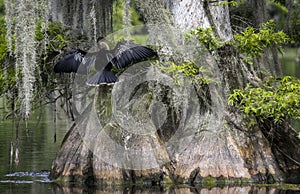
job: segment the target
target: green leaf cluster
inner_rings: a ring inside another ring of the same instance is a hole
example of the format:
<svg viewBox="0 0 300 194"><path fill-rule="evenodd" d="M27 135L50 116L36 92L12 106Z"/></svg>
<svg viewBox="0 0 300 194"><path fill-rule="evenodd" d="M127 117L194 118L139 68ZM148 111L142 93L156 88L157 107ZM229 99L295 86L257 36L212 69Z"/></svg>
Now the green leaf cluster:
<svg viewBox="0 0 300 194"><path fill-rule="evenodd" d="M246 118L254 118L258 119L262 122L266 120L272 121L273 123L278 124L291 119L300 119L300 80L297 78L289 76L284 76L286 77L276 79L271 77L263 83L261 87L253 87L249 85L243 89L236 89L230 96L229 94L228 103L229 105L233 105L237 107L245 114Z"/></svg>
<svg viewBox="0 0 300 194"><path fill-rule="evenodd" d="M285 0L274 0L274 2L280 4L281 5L285 5L286 1L285 3Z"/></svg>
<svg viewBox="0 0 300 194"><path fill-rule="evenodd" d="M232 0L233 1L222 1L218 2L218 5L223 6L230 6L234 7L238 6L238 3L236 1Z"/></svg>
<svg viewBox="0 0 300 194"><path fill-rule="evenodd" d="M205 47L210 51L212 51L222 46L221 40L217 37L214 34L214 32L212 28L203 28L197 27L196 29L192 30L188 33L187 33L185 38L188 39L192 39L190 38L195 37L200 43L204 44Z"/></svg>
<svg viewBox="0 0 300 194"><path fill-rule="evenodd" d="M210 51L216 50L226 45L231 45L235 50L244 55L245 55L244 59L247 63L251 64L253 59L257 57L261 57L261 56L266 48L272 48L274 47L278 49L278 51L282 53L282 49L280 45L288 43L290 40L288 36L282 31L275 31L275 23L272 19L266 23L262 24L260 29L256 29L252 27L247 27L244 31L240 32L235 32L234 36L232 40L226 42L222 42L218 37L214 35L214 32L212 28L197 28L186 35L186 38L191 39L189 38L194 37L201 43Z"/></svg>
<svg viewBox="0 0 300 194"><path fill-rule="evenodd" d="M256 57L261 57L262 53L263 53L264 49L273 47L278 46L278 51L282 53L281 47L277 45L287 44L289 40L290 40L288 36L282 31L275 32L275 23L272 19L266 23L262 24L262 25L259 31L256 29L252 27L247 27L243 32L235 34L234 38L231 42L232 45L236 47L236 49L242 53L246 54L246 60L248 63L252 59Z"/></svg>
<svg viewBox="0 0 300 194"><path fill-rule="evenodd" d="M4 18L1 18L0 21L0 28L1 26L0 31L0 61L3 61L4 60L6 56L8 51L6 37L5 37L6 35L6 31Z"/></svg>
<svg viewBox="0 0 300 194"><path fill-rule="evenodd" d="M190 61L186 62L181 62L177 63L173 62L168 62L167 65L163 65L159 64L159 67L165 72L169 74L171 74L174 79L174 80L177 85L181 85L180 78L182 76L186 77L187 78L192 82L190 83L200 83L201 85L205 84L206 85L210 83L211 83L212 80L208 77L201 74L205 73L207 70L203 67L198 67L194 62Z"/></svg>
<svg viewBox="0 0 300 194"><path fill-rule="evenodd" d="M47 22L47 24L43 22L39 22L36 27L36 31L35 36L36 34L36 40L39 41L45 40L46 37L44 36L47 35L49 39L49 41L48 50L51 51L56 50L60 50L67 46L67 45L70 41L67 36L68 29L64 28L60 22ZM42 27L45 26L47 25L46 29Z"/></svg>
<svg viewBox="0 0 300 194"><path fill-rule="evenodd" d="M13 68L7 68L5 73L4 71L5 71L4 69L0 69L0 96L1 98L3 94L7 94L14 91L15 88L16 90L16 85L17 79L15 75L15 69Z"/></svg>

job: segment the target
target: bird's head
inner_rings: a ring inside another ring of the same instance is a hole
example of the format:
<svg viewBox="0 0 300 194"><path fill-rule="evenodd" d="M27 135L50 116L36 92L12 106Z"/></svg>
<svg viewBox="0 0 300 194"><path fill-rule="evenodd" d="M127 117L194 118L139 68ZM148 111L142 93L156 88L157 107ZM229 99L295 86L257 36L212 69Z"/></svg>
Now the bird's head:
<svg viewBox="0 0 300 194"><path fill-rule="evenodd" d="M97 40L98 46L100 50L109 50L110 49L109 46L105 40L104 37L99 37Z"/></svg>
<svg viewBox="0 0 300 194"><path fill-rule="evenodd" d="M99 42L98 43L100 51L101 50L109 50L109 46L105 41L101 41Z"/></svg>

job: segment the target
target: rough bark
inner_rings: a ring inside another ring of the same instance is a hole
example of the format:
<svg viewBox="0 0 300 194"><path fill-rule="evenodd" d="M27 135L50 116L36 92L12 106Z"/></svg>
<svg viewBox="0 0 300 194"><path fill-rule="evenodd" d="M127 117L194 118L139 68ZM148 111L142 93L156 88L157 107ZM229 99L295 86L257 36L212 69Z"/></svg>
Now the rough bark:
<svg viewBox="0 0 300 194"><path fill-rule="evenodd" d="M112 32L112 0L99 0L95 1L85 0L68 0L64 1L52 0L50 1L51 13L51 20L56 22L56 21L60 22L67 27L71 28L77 35L84 35L92 39L94 38L94 30L96 30L97 37L103 37L108 34ZM93 16L96 22L96 26L93 26L93 19L91 13L93 9L93 5L96 12L95 16ZM96 29L93 28L96 27Z"/></svg>
<svg viewBox="0 0 300 194"><path fill-rule="evenodd" d="M77 130L75 125L73 125L66 135L64 139L61 147L51 168L51 172L50 179L62 179L63 181L70 182L74 181L83 180L87 183L93 180L93 176L92 165L93 156L91 152L82 142L80 135Z"/></svg>
<svg viewBox="0 0 300 194"><path fill-rule="evenodd" d="M247 182L270 183L289 180L288 173L293 172L299 173L299 166L300 157L299 142L294 131L290 130L285 125L281 128L273 128L265 123L255 127L249 127L235 109L227 106L227 95L235 88L244 87L246 83L250 82L255 84L258 78L256 72L245 65L229 47L223 47L213 56L207 54L198 62L207 67L214 66L210 76L218 75L218 84L209 84L205 87L195 87L187 82L183 82L184 87L177 86L170 81L172 78L155 69L151 72L140 73L144 69L135 69L129 72L131 77L138 74L134 80L123 80L114 86L112 93L121 97L113 102L113 108L125 104L120 111L130 113L127 118L120 119L117 114L108 121L100 118L94 105L89 106L82 114L68 134L53 164L51 172L52 178L81 176L84 180L92 174L96 181L105 184L117 184L126 182L135 183L147 182L153 184L164 182L183 183L202 183L212 178L217 183ZM149 23L172 25L185 30L191 29L200 24L203 28L215 26L215 34L225 41L232 37L227 7L217 6L207 1L180 0L162 3L158 0L145 1L137 4ZM142 125L124 127L130 119L138 120ZM154 114L166 116L163 118L152 116L153 123L147 121L149 114ZM87 147L93 152L88 151L82 142L89 142ZM152 78L152 81L143 81L147 76ZM129 85L133 86L134 90L129 89ZM165 122L160 124L160 118Z"/></svg>
<svg viewBox="0 0 300 194"><path fill-rule="evenodd" d="M267 18L266 5L266 1L254 0L248 0L248 2L250 5L253 11L253 23L254 27L259 28L261 23L262 23L266 22Z"/></svg>

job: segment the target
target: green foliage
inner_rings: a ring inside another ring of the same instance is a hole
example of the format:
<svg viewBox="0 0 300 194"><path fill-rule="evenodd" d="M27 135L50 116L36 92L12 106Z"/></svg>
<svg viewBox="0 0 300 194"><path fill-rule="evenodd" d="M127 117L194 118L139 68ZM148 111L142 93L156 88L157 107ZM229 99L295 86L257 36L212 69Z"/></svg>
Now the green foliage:
<svg viewBox="0 0 300 194"><path fill-rule="evenodd" d="M0 0L0 16L4 16L5 14L5 9L4 0Z"/></svg>
<svg viewBox="0 0 300 194"><path fill-rule="evenodd" d="M68 29L63 28L62 24L58 22L49 22L46 24L43 22L39 22L36 27L36 33L35 33L37 42L38 41L41 41L45 39L45 37L46 33L49 38L49 42L48 49L50 51L56 50L60 50L67 46L70 40L68 40L68 38L66 35L68 31ZM42 26L46 26L44 25L48 25L47 28L43 28ZM47 29L47 31L44 30Z"/></svg>
<svg viewBox="0 0 300 194"><path fill-rule="evenodd" d="M245 55L244 59L247 63L251 64L253 59L257 57L261 57L261 56L266 48L270 48L274 47L278 49L279 52L282 52L282 49L280 45L287 43L291 39L282 31L275 31L275 23L272 19L266 23L262 24L259 30L252 27L248 27L243 31L239 33L236 32L233 39L227 42L222 42L219 38L215 36L212 28L197 28L186 35L186 38L191 39L189 38L194 37L206 47L209 51L213 51L218 49L227 44L232 45L234 49Z"/></svg>
<svg viewBox="0 0 300 194"><path fill-rule="evenodd" d="M286 34L282 31L275 31L275 23L272 19L269 22L262 24L260 29L256 29L252 27L248 27L243 31L239 33L236 32L233 39L226 42L222 42L218 37L214 35L214 32L212 28L197 28L189 32L186 36L187 39L194 37L207 48L210 52L215 51L219 52L219 49L227 45L231 45L234 50L241 54L240 56L249 64L252 64L252 61L256 58L261 57L265 50L269 48L277 48L279 52L282 52L280 44L281 45L286 43L290 40ZM168 71L174 74L175 71L177 71L184 74L185 76L190 78L190 74L185 72L194 72L184 66L177 67L176 65L172 64ZM183 67L186 71L181 70ZM246 112L248 112L248 108L246 108ZM186 65L191 65L190 63ZM176 72L175 75L176 78Z"/></svg>
<svg viewBox="0 0 300 194"><path fill-rule="evenodd" d="M284 6L285 4L285 0L274 0L274 2Z"/></svg>
<svg viewBox="0 0 300 194"><path fill-rule="evenodd" d="M5 23L4 18L1 18L0 21L0 61L3 61L4 60L6 56L8 51L6 39L6 34Z"/></svg>
<svg viewBox="0 0 300 194"><path fill-rule="evenodd" d="M8 56L8 50L6 38L6 28L4 16L1 16L0 19L0 97L2 97L2 95L8 92L12 92L12 90L16 85L15 69L14 66L10 66L9 64L6 64L5 60ZM0 6L4 11L4 5L3 1L1 1Z"/></svg>
<svg viewBox="0 0 300 194"><path fill-rule="evenodd" d="M237 89L229 96L228 101L228 105L233 105L237 107L244 113L247 118L256 118L263 122L265 120L271 120L276 124L281 123L290 119L300 119L300 80L294 77L286 76L281 79L270 78L260 87L253 87L249 85L243 89Z"/></svg>
<svg viewBox="0 0 300 194"><path fill-rule="evenodd" d="M2 69L0 71L0 96L4 95L5 94L13 92L16 88L16 84L17 80L15 79L17 79L15 75L15 68L12 66L8 66L10 67L6 67L5 66L6 70Z"/></svg>
<svg viewBox="0 0 300 194"><path fill-rule="evenodd" d="M274 9L271 11L277 12L279 14L284 14L284 15L286 19L286 14L288 13L288 9L287 8L284 4L276 3L272 3L271 5L271 2L269 6L272 7L268 9ZM286 23L286 21L283 22Z"/></svg>
<svg viewBox="0 0 300 194"><path fill-rule="evenodd" d="M191 37L195 37L199 42L203 43L208 50L212 51L222 46L221 41L221 40L214 35L214 32L212 28L201 28L199 27L194 30L191 30L190 33L186 34L186 37L184 38L190 39Z"/></svg>
<svg viewBox="0 0 300 194"><path fill-rule="evenodd" d="M172 75L177 85L181 85L180 78L182 76L186 77L187 78L193 83L199 83L202 85L211 83L212 80L209 77L200 75L208 70L202 67L198 67L194 62L188 61L190 62L180 62L177 64L174 62L168 62L167 65L160 65L159 63L159 67L165 72Z"/></svg>
<svg viewBox="0 0 300 194"><path fill-rule="evenodd" d="M235 1L233 0L231 1L224 1L218 2L218 5L225 6L230 6L235 7L239 4Z"/></svg>
<svg viewBox="0 0 300 194"><path fill-rule="evenodd" d="M291 42L289 42L289 46L296 47L300 46L300 16L299 18L300 12L300 6L299 1L293 0L286 2L286 0L271 0L267 1L268 12L272 18L276 21L277 28L282 29L283 29L286 34L290 37L291 37Z"/></svg>
<svg viewBox="0 0 300 194"><path fill-rule="evenodd" d="M234 39L231 44L237 48L240 52L246 54L245 62L251 63L251 59L255 57L259 57L263 54L264 49L273 47L283 44L287 43L289 40L288 36L282 31L275 32L275 23L272 19L269 22L262 24L261 28L258 32L255 28L251 27L248 27L242 32L238 34L234 35ZM277 47L279 52L283 52L282 51L280 46L278 47Z"/></svg>
<svg viewBox="0 0 300 194"><path fill-rule="evenodd" d="M36 78L37 78L34 84L34 92L32 102L33 102L32 106L33 108L40 105L41 97L45 97L55 89L55 85L53 81L53 63L52 59L56 54L56 52L61 50L68 45L74 41L74 36L70 33L69 29L63 27L61 23L55 22L50 22L44 23L39 21L36 25L35 35L35 39L37 43L36 48L38 60L36 69L39 71L34 72ZM16 75L15 68L15 60L14 56L8 56L8 51L6 39L6 31L4 17L0 21L1 30L0 28L0 97L6 96L8 104L15 104L16 110L14 111L19 111L20 105L19 98L21 95L18 89L19 85L17 84L21 81L18 80L21 76L22 71L19 72L19 75ZM14 34L12 34L12 39L14 44ZM49 99L43 99L44 103ZM44 53L44 47L47 50Z"/></svg>
<svg viewBox="0 0 300 194"><path fill-rule="evenodd" d="M122 29L123 27L123 18L124 4L124 0L117 0L119 1L114 1L113 8L114 12L113 13L113 25L114 31L117 31ZM130 9L130 17L131 25L136 26L134 25L139 25L143 24L143 21L141 19L141 17L136 10L134 6L131 6Z"/></svg>

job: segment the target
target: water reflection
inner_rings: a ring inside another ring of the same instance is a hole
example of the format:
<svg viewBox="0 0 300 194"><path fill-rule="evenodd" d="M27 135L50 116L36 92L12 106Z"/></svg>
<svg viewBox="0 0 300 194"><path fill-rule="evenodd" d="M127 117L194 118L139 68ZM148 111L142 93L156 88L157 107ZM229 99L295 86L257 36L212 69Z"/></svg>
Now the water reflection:
<svg viewBox="0 0 300 194"><path fill-rule="evenodd" d="M79 194L83 193L104 194L112 193L121 194L160 194L174 194L172 193L181 194L289 194L300 193L300 191L294 190L287 190L279 189L272 187L254 187L250 186L240 187L216 187L212 188L190 187L177 187L173 186L169 187L162 187L146 188L130 187L120 190L112 188L108 189L94 188L87 188L65 187L61 187L57 185L53 185L53 194Z"/></svg>
<svg viewBox="0 0 300 194"><path fill-rule="evenodd" d="M280 189L273 186L264 187L250 186L229 186L208 188L204 188L200 186L189 186L185 185L171 186L155 186L145 185L145 187L139 186L128 186L120 187L122 186L115 187L114 185L102 187L91 187L72 185L60 185L50 181L48 178L49 174L49 171L38 171L34 172L16 172L5 175L5 179L0 180L0 189L1 193L28 193L59 194L80 194L84 193L99 194L117 193L130 194L152 194L156 193L161 194L174 194L172 193L181 194L289 194L300 193L300 189L296 190Z"/></svg>
<svg viewBox="0 0 300 194"><path fill-rule="evenodd" d="M60 185L50 181L48 178L49 174L49 171L40 171L36 172L17 172L4 175L6 179L0 180L0 189L1 193L28 193L59 194L80 194L84 193L99 194L117 193L130 194L152 194L156 193L161 194L174 194L172 193L181 194L289 194L300 193L300 189L296 190L294 186L294 190L290 189L280 189L273 186L258 187L256 186L229 186L208 188L204 188L200 186L189 186L185 185L171 186L155 186L145 185L145 187L139 186L128 186L120 187L122 186L115 187L114 185L102 187L91 187L72 185Z"/></svg>
<svg viewBox="0 0 300 194"><path fill-rule="evenodd" d="M195 186L196 187L180 186L158 187L146 187L148 188L135 187L115 188L111 187L107 188L87 187L66 186L62 186L51 182L45 183L41 182L21 181L5 181L0 181L0 188L1 194L12 193L27 193L60 194L81 194L85 193L94 194L108 194L112 193L119 194L174 194L172 193L181 194L295 194L300 193L300 190L279 189L274 187L257 187L253 186L235 187L231 187L227 186L225 187L203 188Z"/></svg>

